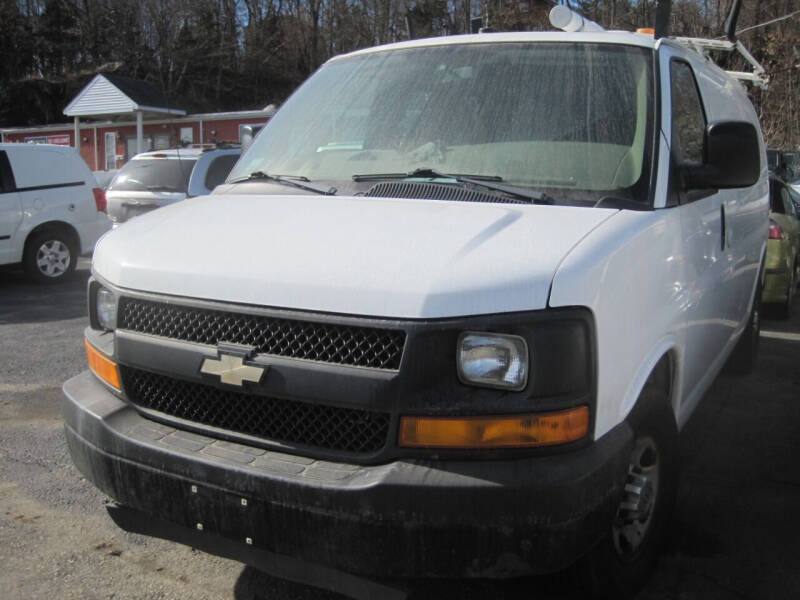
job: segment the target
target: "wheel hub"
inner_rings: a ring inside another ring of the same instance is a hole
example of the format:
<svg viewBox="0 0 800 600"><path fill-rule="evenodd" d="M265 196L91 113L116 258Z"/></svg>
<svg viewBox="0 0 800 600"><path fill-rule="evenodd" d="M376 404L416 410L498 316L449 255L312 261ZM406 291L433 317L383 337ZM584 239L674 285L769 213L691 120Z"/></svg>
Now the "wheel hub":
<svg viewBox="0 0 800 600"><path fill-rule="evenodd" d="M66 272L70 263L70 255L69 248L62 242L58 240L51 240L42 244L37 252L36 263L39 270L42 274L48 277L58 277Z"/></svg>
<svg viewBox="0 0 800 600"><path fill-rule="evenodd" d="M619 556L624 559L632 559L641 546L651 526L653 514L657 501L659 478L659 466L658 453L654 440L648 438L638 440L632 452L622 499L618 507L612 527L612 536L615 548Z"/></svg>
<svg viewBox="0 0 800 600"><path fill-rule="evenodd" d="M645 484L639 497L636 509L639 518L644 520L648 519L653 507L653 485L651 481L647 481Z"/></svg>

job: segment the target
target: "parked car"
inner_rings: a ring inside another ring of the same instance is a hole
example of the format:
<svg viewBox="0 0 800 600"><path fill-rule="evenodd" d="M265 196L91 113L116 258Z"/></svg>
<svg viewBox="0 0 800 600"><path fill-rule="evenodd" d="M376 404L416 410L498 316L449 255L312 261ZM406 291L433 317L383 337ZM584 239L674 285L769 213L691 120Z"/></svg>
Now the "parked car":
<svg viewBox="0 0 800 600"><path fill-rule="evenodd" d="M131 531L166 537L277 572L282 568L357 589L351 574L366 577L509 577L555 571L579 561L594 594L606 598L626 597L646 579L671 516L678 482L678 434L725 363L746 372L757 359L760 284L768 230L769 190L765 149L757 115L743 87L701 55L674 40L624 32L527 33L452 36L383 46L333 58L299 88L263 130L214 194L139 217L102 239L94 256L85 344L91 369L65 383L63 409L70 452L81 472L117 503L111 511L117 523Z"/></svg>
<svg viewBox="0 0 800 600"><path fill-rule="evenodd" d="M774 149L767 149L767 160L770 173L781 179L788 181L792 181L794 178L794 173L788 162L785 151Z"/></svg>
<svg viewBox="0 0 800 600"><path fill-rule="evenodd" d="M800 221L798 221L798 212L792 197L798 195L787 183L775 177L770 177L770 219L766 258L766 277L761 299L762 303L778 305L783 315L787 318L791 315L792 302L800 279Z"/></svg>
<svg viewBox="0 0 800 600"><path fill-rule="evenodd" d="M25 144L0 144L0 265L21 263L27 275L38 283L58 283L74 271L79 255L92 251L96 241L112 226L105 212L106 206L105 198L87 165L73 148L53 145Z"/></svg>
<svg viewBox="0 0 800 600"><path fill-rule="evenodd" d="M136 155L121 168L108 187L108 213L115 226L143 213L192 197L208 194L225 179L241 153L241 149L237 147L220 147L216 148L185 148L148 152Z"/></svg>
<svg viewBox="0 0 800 600"><path fill-rule="evenodd" d="M782 157L785 164L784 175L778 174L783 180L789 184L794 191L800 193L800 151L782 151Z"/></svg>
<svg viewBox="0 0 800 600"><path fill-rule="evenodd" d="M798 185L788 185L786 188L792 202L794 204L795 212L800 219L800 191L798 191Z"/></svg>
<svg viewBox="0 0 800 600"><path fill-rule="evenodd" d="M111 182L118 172L118 170L111 170L107 171L92 171L98 186L105 191L108 187Z"/></svg>
<svg viewBox="0 0 800 600"><path fill-rule="evenodd" d="M785 162L790 171L792 178L797 178L800 174L800 151L792 150L788 150L783 152Z"/></svg>

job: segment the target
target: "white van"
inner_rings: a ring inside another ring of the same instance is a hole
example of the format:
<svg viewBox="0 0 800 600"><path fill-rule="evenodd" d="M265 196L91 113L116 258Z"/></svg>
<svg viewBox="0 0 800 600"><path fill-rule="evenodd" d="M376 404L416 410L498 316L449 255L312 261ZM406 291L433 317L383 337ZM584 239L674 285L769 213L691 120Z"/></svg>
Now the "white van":
<svg viewBox="0 0 800 600"><path fill-rule="evenodd" d="M53 145L23 144L0 144L0 265L21 263L30 278L41 283L56 283L67 277L75 268L79 255L91 252L100 236L111 228L111 223L105 212L105 197L86 164L73 148Z"/></svg>
<svg viewBox="0 0 800 600"><path fill-rule="evenodd" d="M597 597L626 597L641 585L654 563L660 536L667 529L678 482L678 434L727 360L747 371L755 362L769 210L766 154L758 119L742 85L704 57L673 39L624 32L536 33L453 36L376 47L331 59L298 89L267 125L216 192L137 218L101 240L94 256L86 344L91 370L65 383L63 411L70 451L81 472L118 503L115 513L125 529L166 537L293 576L334 580L331 569L362 576L499 578L556 571L577 562Z"/></svg>

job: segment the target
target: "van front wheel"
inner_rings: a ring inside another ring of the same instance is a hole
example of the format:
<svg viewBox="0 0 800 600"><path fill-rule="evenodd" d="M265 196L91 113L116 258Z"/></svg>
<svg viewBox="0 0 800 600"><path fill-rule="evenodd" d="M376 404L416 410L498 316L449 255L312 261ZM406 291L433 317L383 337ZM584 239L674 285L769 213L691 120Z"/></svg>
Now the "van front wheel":
<svg viewBox="0 0 800 600"><path fill-rule="evenodd" d="M656 388L645 388L627 420L634 432L634 441L622 493L605 538L578 565L584 590L591 598L632 598L648 579L656 565L660 543L674 508L678 479L678 436L676 423L666 393Z"/></svg>
<svg viewBox="0 0 800 600"><path fill-rule="evenodd" d="M49 284L59 283L64 280L75 270L77 261L77 250L74 242L70 236L60 231L49 230L37 233L27 241L23 258L23 266L27 276L38 283Z"/></svg>

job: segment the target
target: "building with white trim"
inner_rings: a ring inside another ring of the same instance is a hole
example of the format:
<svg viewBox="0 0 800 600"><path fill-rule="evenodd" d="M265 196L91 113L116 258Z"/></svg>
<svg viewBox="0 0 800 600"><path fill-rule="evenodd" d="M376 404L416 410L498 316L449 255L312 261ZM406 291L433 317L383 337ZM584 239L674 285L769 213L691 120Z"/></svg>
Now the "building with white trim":
<svg viewBox="0 0 800 600"><path fill-rule="evenodd" d="M209 144L223 142L240 142L246 125L260 129L276 111L272 106L257 110L186 115L185 111L171 104L158 88L148 83L114 75L98 74L76 95L63 111L66 116L74 118L72 123L21 127L0 128L0 142L47 143L75 146L93 171L118 169L135 154L145 151L174 147L184 144Z"/></svg>

